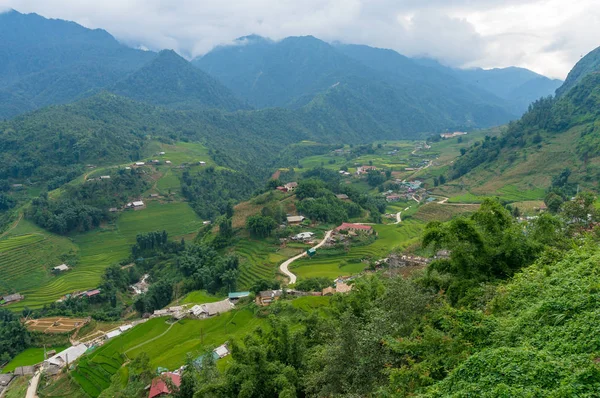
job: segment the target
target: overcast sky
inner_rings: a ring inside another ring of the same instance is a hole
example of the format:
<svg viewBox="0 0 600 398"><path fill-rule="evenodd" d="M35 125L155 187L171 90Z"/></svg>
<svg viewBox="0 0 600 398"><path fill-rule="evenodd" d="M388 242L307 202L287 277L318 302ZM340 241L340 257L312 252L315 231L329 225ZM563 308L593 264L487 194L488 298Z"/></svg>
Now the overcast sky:
<svg viewBox="0 0 600 398"><path fill-rule="evenodd" d="M479 66L483 68L521 66L549 76L563 79L580 57L600 45L600 2L596 0L305 0L9 0L0 0L0 9L13 8L21 12L35 12L46 17L72 20L90 28L104 28L124 43L156 50L170 48L189 58L205 53L216 45L229 43L237 37L254 33L277 40L292 35L313 35L324 40L364 44L392 49L409 56L430 56L448 65L462 67Z"/></svg>

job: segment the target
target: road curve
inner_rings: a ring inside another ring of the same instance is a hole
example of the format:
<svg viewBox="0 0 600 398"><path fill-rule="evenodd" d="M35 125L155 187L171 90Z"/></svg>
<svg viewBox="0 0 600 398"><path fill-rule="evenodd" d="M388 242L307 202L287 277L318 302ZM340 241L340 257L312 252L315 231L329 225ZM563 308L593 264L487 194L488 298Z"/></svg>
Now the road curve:
<svg viewBox="0 0 600 398"><path fill-rule="evenodd" d="M282 273L289 278L289 284L293 284L296 283L296 275L290 272L288 268L290 264L298 259L303 257L307 255L306 251L289 259L282 263L279 268ZM322 241L312 248L317 249L324 245L331 236L334 230L331 230L326 232L325 236Z"/></svg>

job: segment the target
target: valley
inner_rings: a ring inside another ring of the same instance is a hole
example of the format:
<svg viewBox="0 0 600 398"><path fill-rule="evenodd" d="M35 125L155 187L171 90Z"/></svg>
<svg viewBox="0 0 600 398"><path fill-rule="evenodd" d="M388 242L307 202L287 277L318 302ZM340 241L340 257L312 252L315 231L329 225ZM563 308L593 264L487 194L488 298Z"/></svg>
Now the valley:
<svg viewBox="0 0 600 398"><path fill-rule="evenodd" d="M448 66L430 55L406 56L392 49L324 40L308 35L271 39L254 34L218 43L204 52L148 48L73 22L10 10L0 13L0 53L6 57L0 71L0 397L82 398L307 397L361 396L436 397L596 397L600 389L599 312L600 170L600 47L580 59L564 82L517 66L488 69Z"/></svg>

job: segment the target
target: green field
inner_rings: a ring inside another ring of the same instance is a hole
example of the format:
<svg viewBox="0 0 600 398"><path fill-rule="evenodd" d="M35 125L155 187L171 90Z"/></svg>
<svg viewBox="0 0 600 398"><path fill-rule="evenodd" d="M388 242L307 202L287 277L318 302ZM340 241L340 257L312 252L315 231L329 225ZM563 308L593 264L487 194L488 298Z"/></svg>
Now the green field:
<svg viewBox="0 0 600 398"><path fill-rule="evenodd" d="M22 366L31 366L40 363L44 360L44 348L28 348L20 353L15 357L2 369L2 373L6 373L11 372L16 368ZM58 352L62 351L68 347L62 346L48 347L46 351L54 350Z"/></svg>
<svg viewBox="0 0 600 398"><path fill-rule="evenodd" d="M156 185L156 189L164 196L168 195L170 193L176 193L180 191L181 187L181 183L176 173L178 173L169 167L161 178L157 181Z"/></svg>
<svg viewBox="0 0 600 398"><path fill-rule="evenodd" d="M375 260L385 257L392 251L403 249L416 242L422 231L424 223L418 220L410 219L399 224L377 225L373 226L379 235L376 241L368 245L351 247L348 253L338 250L321 249L317 251L317 255L311 259L305 258L298 260L291 265L291 270L301 279L315 277L325 277L333 279L339 276L346 276L359 273L368 265L357 261L368 258Z"/></svg>
<svg viewBox="0 0 600 398"><path fill-rule="evenodd" d="M199 143L193 143L179 142L174 145L161 143L159 151L165 152L165 155L158 157L153 157L163 161L167 160L171 161L173 165L179 165L183 163L196 163L200 161L205 161L208 166L214 166L216 165L209 155L208 150L205 146Z"/></svg>
<svg viewBox="0 0 600 398"><path fill-rule="evenodd" d="M59 276L53 278L39 286L21 290L25 296L24 300L8 307L13 310L20 310L25 306L32 308L38 308L45 304L56 300L66 293L96 287L105 268L128 257L130 250L130 246L134 243L137 234L158 230L166 230L171 238L176 240L194 233L201 227L202 222L187 203L179 202L163 204L157 201L149 201L145 210L123 212L114 226L98 229L84 234L74 235L71 239L78 249L79 263L71 270ZM24 256L19 261L27 261L30 256Z"/></svg>
<svg viewBox="0 0 600 398"><path fill-rule="evenodd" d="M105 344L80 360L76 369L71 374L74 379L90 396L95 397L110 384L110 379L124 363L124 359L120 354L124 352L128 358L134 358L143 352L148 355L153 367L164 367L173 370L184 364L188 353L199 355L205 350L219 345L232 338L239 338L251 331L256 327L265 323L264 319L254 317L253 312L244 308L204 320L184 319L172 325L166 323L167 318L153 318Z"/></svg>
<svg viewBox="0 0 600 398"><path fill-rule="evenodd" d="M219 301L223 299L223 297L218 297L210 294L203 290L197 290L199 291L194 291L187 294L180 302L182 304L187 304L191 303L198 304L214 302Z"/></svg>
<svg viewBox="0 0 600 398"><path fill-rule="evenodd" d="M30 377L25 377L18 377L12 382L4 396L4 398L25 398L27 389Z"/></svg>
<svg viewBox="0 0 600 398"><path fill-rule="evenodd" d="M8 236L0 240L0 277L0 293L7 292L21 292L27 289L33 288L56 278L51 272L51 268L62 263L59 258L61 254L77 250L76 246L67 238L47 232L25 220L21 220L16 228L12 230Z"/></svg>

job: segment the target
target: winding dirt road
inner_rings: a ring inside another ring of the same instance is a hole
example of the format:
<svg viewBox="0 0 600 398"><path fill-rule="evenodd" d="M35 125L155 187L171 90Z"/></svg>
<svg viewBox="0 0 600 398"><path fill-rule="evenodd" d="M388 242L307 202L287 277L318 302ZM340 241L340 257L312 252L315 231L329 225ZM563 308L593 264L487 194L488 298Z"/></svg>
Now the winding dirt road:
<svg viewBox="0 0 600 398"><path fill-rule="evenodd" d="M289 278L289 284L295 284L297 279L296 275L290 272L288 268L290 264L299 259L307 255L306 251L289 259L282 263L279 268L281 272ZM317 249L324 245L331 236L334 230L331 230L326 232L325 236L321 242L312 248Z"/></svg>

